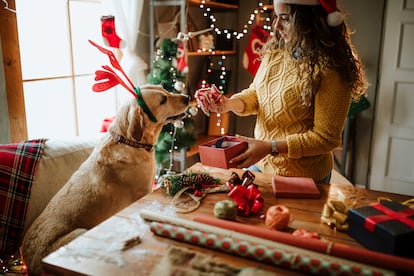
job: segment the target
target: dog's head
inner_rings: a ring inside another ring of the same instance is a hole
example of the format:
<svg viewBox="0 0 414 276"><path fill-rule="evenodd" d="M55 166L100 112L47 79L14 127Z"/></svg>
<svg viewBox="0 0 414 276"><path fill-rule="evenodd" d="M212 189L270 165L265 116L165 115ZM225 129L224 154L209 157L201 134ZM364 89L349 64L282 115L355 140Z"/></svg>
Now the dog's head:
<svg viewBox="0 0 414 276"><path fill-rule="evenodd" d="M162 128L162 126L184 116L185 112L189 106L190 100L188 96L180 94L173 94L168 92L159 85L144 85L139 88L146 107L141 106L136 99L130 101L122 107L119 110L114 121L111 125L110 130L127 138L137 141L143 140L144 130L147 136L144 140L154 140L146 142L154 143L158 137L158 135ZM155 120L151 120L151 116L153 116Z"/></svg>
<svg viewBox="0 0 414 276"><path fill-rule="evenodd" d="M144 101L148 107L150 111L154 116L157 122L163 125L177 119L181 118L185 112L188 107L190 98L186 95L169 93L159 85L144 85L140 87L142 96ZM148 114L145 115L149 116Z"/></svg>

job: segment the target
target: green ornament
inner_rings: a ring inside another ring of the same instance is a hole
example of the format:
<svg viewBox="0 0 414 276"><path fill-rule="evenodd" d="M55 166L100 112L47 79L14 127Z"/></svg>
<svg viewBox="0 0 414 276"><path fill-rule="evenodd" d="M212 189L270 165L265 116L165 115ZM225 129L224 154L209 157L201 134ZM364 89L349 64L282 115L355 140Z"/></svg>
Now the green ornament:
<svg viewBox="0 0 414 276"><path fill-rule="evenodd" d="M237 216L238 209L236 203L232 200L223 200L218 202L217 202L214 207L214 216L221 219L230 220L235 220Z"/></svg>

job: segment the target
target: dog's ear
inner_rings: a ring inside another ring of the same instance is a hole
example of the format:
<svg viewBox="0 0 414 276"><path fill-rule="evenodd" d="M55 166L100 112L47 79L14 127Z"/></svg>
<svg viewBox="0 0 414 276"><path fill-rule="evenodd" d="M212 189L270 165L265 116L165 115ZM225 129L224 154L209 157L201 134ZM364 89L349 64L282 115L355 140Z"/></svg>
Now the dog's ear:
<svg viewBox="0 0 414 276"><path fill-rule="evenodd" d="M110 125L110 131L113 131L128 138L132 138L137 141L141 140L143 134L144 118L143 111L138 105L136 101L131 101L130 103L122 106L118 111L116 115L115 121Z"/></svg>
<svg viewBox="0 0 414 276"><path fill-rule="evenodd" d="M127 136L133 138L137 141L141 140L141 139L143 135L144 121L144 114L143 109L136 103L130 107L128 114L128 122L129 122L127 130Z"/></svg>

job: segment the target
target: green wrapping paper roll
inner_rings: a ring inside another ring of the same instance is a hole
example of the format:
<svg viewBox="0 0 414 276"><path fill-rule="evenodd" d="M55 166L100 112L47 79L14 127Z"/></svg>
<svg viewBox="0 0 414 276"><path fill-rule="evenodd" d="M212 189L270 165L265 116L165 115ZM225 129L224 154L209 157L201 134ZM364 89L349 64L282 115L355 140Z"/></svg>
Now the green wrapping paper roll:
<svg viewBox="0 0 414 276"><path fill-rule="evenodd" d="M302 272L310 274L345 275L394 275L392 273L369 267L352 262L331 261L334 259L330 258L313 257L318 253L305 255L296 252L292 252L279 248L270 247L264 244L255 243L250 241L234 238L236 237L222 235L195 229L185 228L187 227L161 222L151 221L150 228L154 234L179 241L188 243L231 254L258 261L267 263L271 265Z"/></svg>

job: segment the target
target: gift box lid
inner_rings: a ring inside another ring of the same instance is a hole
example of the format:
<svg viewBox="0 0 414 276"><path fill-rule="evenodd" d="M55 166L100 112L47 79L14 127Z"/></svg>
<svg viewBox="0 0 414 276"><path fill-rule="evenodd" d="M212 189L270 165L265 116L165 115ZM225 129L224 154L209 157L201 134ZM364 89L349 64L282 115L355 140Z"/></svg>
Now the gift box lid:
<svg viewBox="0 0 414 276"><path fill-rule="evenodd" d="M376 203L366 206L350 209L348 217L349 225L349 230L348 234L365 246L373 250L379 251L390 254L405 256L414 257L414 253L411 247L414 243L414 210L396 201L383 201L380 203Z"/></svg>

